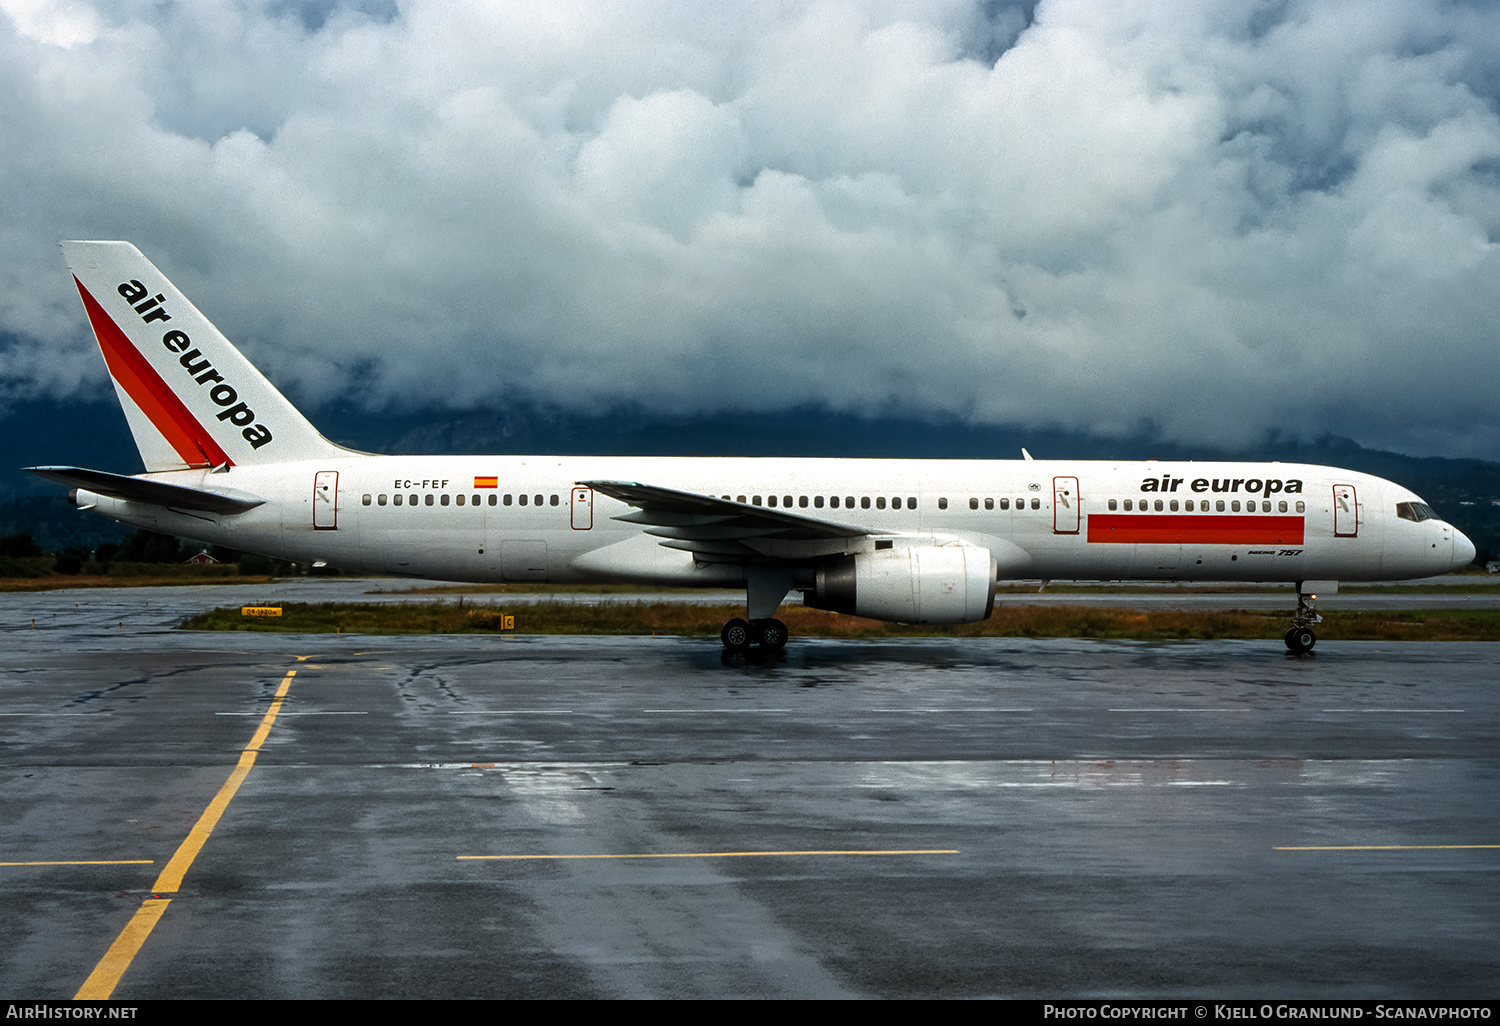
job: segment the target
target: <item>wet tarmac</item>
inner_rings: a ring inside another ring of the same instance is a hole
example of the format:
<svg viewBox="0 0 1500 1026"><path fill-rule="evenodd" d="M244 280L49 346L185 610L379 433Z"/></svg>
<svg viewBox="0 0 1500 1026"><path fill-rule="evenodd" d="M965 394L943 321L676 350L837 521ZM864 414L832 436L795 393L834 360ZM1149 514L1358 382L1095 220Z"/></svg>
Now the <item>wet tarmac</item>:
<svg viewBox="0 0 1500 1026"><path fill-rule="evenodd" d="M215 636L171 630L186 611L242 601L232 587L0 596L0 990L5 998L71 998L139 909L248 746L260 753L113 992L121 1000L187 997L1495 997L1500 974L1500 706L1491 644L1323 642L1312 657L1289 657L1278 642L1149 643L994 639L879 642L798 639L782 658L725 658L711 639ZM284 682L285 702L262 742L252 740Z"/></svg>

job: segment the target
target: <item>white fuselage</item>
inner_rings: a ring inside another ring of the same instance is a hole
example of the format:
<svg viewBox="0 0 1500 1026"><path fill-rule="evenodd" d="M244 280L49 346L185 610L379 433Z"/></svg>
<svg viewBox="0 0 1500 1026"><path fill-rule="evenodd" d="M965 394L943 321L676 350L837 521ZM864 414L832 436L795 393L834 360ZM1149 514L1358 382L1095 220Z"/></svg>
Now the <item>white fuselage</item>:
<svg viewBox="0 0 1500 1026"><path fill-rule="evenodd" d="M265 499L263 506L233 515L190 512L82 493L103 514L138 526L298 561L319 561L350 570L462 581L628 582L665 585L736 586L746 581L743 564L705 561L615 518L632 508L577 481L639 481L860 528L863 536L801 549L767 543L766 555L792 566L795 586L807 585L816 560L871 550L884 537L905 545L952 539L990 550L1000 579L1171 579L1189 581L1383 580L1421 577L1455 570L1473 558L1472 544L1442 520L1399 517L1397 503L1419 501L1410 491L1380 478L1327 467L1274 463L790 459L507 456L374 456L351 454L311 462L237 466L220 475L201 470L154 474L149 478L200 488L229 488Z"/></svg>

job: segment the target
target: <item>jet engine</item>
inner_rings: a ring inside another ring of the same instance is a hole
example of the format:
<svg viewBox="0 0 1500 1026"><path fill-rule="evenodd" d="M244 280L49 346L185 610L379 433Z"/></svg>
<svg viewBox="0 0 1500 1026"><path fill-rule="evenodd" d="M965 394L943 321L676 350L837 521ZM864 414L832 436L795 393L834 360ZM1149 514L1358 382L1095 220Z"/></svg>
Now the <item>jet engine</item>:
<svg viewBox="0 0 1500 1026"><path fill-rule="evenodd" d="M918 624L966 623L984 620L992 614L996 587L996 560L986 548L967 544L949 545L907 545L842 557L817 568L814 588L804 593L804 604L816 608L882 620Z"/></svg>

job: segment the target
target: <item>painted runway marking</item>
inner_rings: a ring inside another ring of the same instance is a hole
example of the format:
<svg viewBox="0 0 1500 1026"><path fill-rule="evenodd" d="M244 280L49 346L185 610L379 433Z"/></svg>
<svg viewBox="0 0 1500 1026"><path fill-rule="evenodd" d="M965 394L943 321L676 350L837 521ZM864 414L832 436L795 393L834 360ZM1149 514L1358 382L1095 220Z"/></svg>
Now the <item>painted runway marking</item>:
<svg viewBox="0 0 1500 1026"><path fill-rule="evenodd" d="M1387 713L1406 714L1461 714L1467 711L1462 709L1410 709L1388 708L1354 708L1348 709L1326 708L1320 711L1327 713L1350 713L1373 714Z"/></svg>
<svg viewBox="0 0 1500 1026"><path fill-rule="evenodd" d="M279 713L296 670L290 670L284 676L267 711L247 747L243 750L235 768L157 878L152 888L153 897L146 899L79 989L73 1000L108 1000L172 899L161 896L175 893L180 889L182 880L249 772Z"/></svg>
<svg viewBox="0 0 1500 1026"><path fill-rule="evenodd" d="M1500 849L1500 844L1454 844L1450 845L1357 845L1335 846L1278 846L1273 850L1282 851L1383 851L1406 850L1456 850L1479 849Z"/></svg>
<svg viewBox="0 0 1500 1026"><path fill-rule="evenodd" d="M647 708L639 711L644 714L696 714L719 715L726 713L757 714L767 714L772 713L781 714L790 713L794 710L783 708L678 708L674 709L664 708Z"/></svg>
<svg viewBox="0 0 1500 1026"><path fill-rule="evenodd" d="M325 716L358 715L369 715L368 711L338 711L316 710L293 710L282 714L286 717ZM258 714L251 712L216 712L215 716L242 717L251 717Z"/></svg>
<svg viewBox="0 0 1500 1026"><path fill-rule="evenodd" d="M524 710L452 710L447 714L454 715L565 715L572 715L574 710L562 709L528 709Z"/></svg>
<svg viewBox="0 0 1500 1026"><path fill-rule="evenodd" d="M0 867L53 866L76 865L147 865L152 864L154 860L144 859L142 860L61 860L0 862Z"/></svg>
<svg viewBox="0 0 1500 1026"><path fill-rule="evenodd" d="M960 854L958 849L893 849L889 850L798 850L776 851L734 851L675 853L577 854L477 855L457 855L456 860L588 860L611 859L660 859L785 856L875 856Z"/></svg>

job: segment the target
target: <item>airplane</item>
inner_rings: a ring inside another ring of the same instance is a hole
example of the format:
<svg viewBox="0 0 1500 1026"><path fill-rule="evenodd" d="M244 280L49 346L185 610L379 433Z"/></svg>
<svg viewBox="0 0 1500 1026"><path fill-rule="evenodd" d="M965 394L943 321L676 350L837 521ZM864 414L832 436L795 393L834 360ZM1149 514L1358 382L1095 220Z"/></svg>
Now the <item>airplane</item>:
<svg viewBox="0 0 1500 1026"><path fill-rule="evenodd" d="M25 469L68 486L72 504L134 526L281 558L379 574L471 582L624 583L746 589L746 615L724 624L720 641L730 652L783 649L789 632L774 614L793 590L807 606L881 620L921 624L975 623L991 616L998 581L1024 579L1283 582L1295 585L1298 606L1284 641L1291 653L1307 653L1315 645L1316 595L1336 592L1339 582L1419 578L1457 570L1473 561L1476 547L1411 491L1382 478L1329 467L1284 463L1032 460L986 460L374 455L330 443L131 243L69 240L62 248L147 472L135 476L61 465Z"/></svg>

